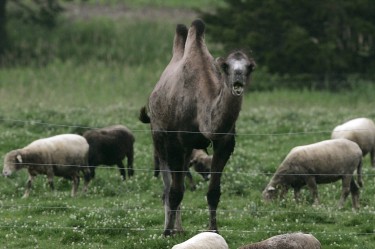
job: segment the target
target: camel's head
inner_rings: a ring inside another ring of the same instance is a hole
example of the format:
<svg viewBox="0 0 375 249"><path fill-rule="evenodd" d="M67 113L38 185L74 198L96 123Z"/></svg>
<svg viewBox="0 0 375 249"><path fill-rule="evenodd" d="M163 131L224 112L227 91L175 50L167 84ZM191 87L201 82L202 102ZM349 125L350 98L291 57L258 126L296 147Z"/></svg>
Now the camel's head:
<svg viewBox="0 0 375 249"><path fill-rule="evenodd" d="M244 53L240 51L236 51L229 54L226 59L220 58L217 59L217 62L224 73L226 78L227 83L229 88L231 88L231 91L234 96L242 96L245 87L249 80L251 72L254 70L256 65L254 59L250 58Z"/></svg>

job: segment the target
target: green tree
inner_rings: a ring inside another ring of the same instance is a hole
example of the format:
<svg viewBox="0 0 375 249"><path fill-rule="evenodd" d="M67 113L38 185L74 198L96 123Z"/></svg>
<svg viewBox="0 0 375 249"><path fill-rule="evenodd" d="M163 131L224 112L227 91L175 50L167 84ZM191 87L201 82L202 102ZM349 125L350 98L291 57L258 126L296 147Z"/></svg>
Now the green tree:
<svg viewBox="0 0 375 249"><path fill-rule="evenodd" d="M308 74L321 76L334 75L344 75L348 73L371 73L375 68L375 12L375 1L369 0L360 0L356 1L348 0L266 0L262 1L252 0L226 0L226 6L218 8L214 13L202 13L202 18L207 22L210 38L224 45L226 49L241 48L252 51L259 65L267 68L271 73L290 74Z"/></svg>
<svg viewBox="0 0 375 249"><path fill-rule="evenodd" d="M3 57L10 45L11 41L9 41L7 33L7 6L12 4L16 12L16 16L27 22L32 22L36 24L45 26L51 28L56 25L56 19L58 15L63 9L60 4L58 0L34 0L30 1L16 0L9 1L5 0L0 0L0 64L4 59Z"/></svg>
<svg viewBox="0 0 375 249"><path fill-rule="evenodd" d="M0 0L0 59L4 52L7 44L7 40L6 23L6 0Z"/></svg>

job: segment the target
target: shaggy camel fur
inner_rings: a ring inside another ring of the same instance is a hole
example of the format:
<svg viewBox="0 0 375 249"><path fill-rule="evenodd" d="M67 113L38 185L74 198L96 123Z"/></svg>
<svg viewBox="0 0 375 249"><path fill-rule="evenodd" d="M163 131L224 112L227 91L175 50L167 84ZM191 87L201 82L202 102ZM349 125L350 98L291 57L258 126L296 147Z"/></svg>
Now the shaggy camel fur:
<svg viewBox="0 0 375 249"><path fill-rule="evenodd" d="M216 212L221 194L220 185L222 172L235 146L235 124L241 108L243 91L248 82L250 74L255 66L255 62L244 53L239 51L232 52L228 57L215 60L207 49L204 39L205 24L200 20L195 20L189 29L183 25L177 25L173 47L173 56L160 78L149 98L148 106L141 108L140 121L151 123L152 136L156 154L160 162L160 167L163 175L164 187L163 199L165 211L165 218L164 235L182 231L180 215L180 206L185 190L184 184L185 172L187 172L191 155L193 149L206 149L212 142L213 148L213 155L210 181L207 194L207 199L210 217L209 230L217 232Z"/></svg>

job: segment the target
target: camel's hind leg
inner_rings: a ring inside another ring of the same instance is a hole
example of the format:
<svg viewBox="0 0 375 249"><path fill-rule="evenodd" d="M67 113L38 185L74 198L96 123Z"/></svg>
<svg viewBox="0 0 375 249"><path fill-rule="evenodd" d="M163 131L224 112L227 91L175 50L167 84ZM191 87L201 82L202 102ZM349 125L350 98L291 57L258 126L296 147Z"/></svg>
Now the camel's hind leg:
<svg viewBox="0 0 375 249"><path fill-rule="evenodd" d="M182 150L177 152L176 150L172 151L169 151L168 156L168 164L171 169L170 176L171 174L171 179L169 191L168 196L169 212L167 216L166 227L163 235L169 235L173 233L175 228L177 228L178 232L182 231L182 227L180 217L180 204L183 198L185 189L184 181L185 177L184 167L184 158L182 152ZM176 223L176 217L179 220ZM164 177L164 171L163 174Z"/></svg>

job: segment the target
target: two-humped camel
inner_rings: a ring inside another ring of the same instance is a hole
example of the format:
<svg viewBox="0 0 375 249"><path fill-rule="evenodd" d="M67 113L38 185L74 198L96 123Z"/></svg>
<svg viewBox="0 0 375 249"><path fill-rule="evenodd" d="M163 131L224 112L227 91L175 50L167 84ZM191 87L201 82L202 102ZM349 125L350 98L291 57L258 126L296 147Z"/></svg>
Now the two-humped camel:
<svg viewBox="0 0 375 249"><path fill-rule="evenodd" d="M165 220L164 235L169 235L183 230L181 225L180 206L185 190L184 184L185 174L188 170L190 158L193 149L200 149L207 148L211 142L213 146L212 172L207 195L210 216L209 229L217 232L216 212L221 194L220 185L222 171L235 147L235 124L241 108L243 91L249 80L250 73L255 68L255 62L241 51L232 52L226 59L220 58L215 60L207 49L204 39L205 24L200 20L195 20L189 29L184 25L177 25L173 47L173 56L160 78L149 98L147 107L141 109L140 121L151 123L152 135L156 155L160 161L160 168L162 172L164 185L163 199L165 210Z"/></svg>

